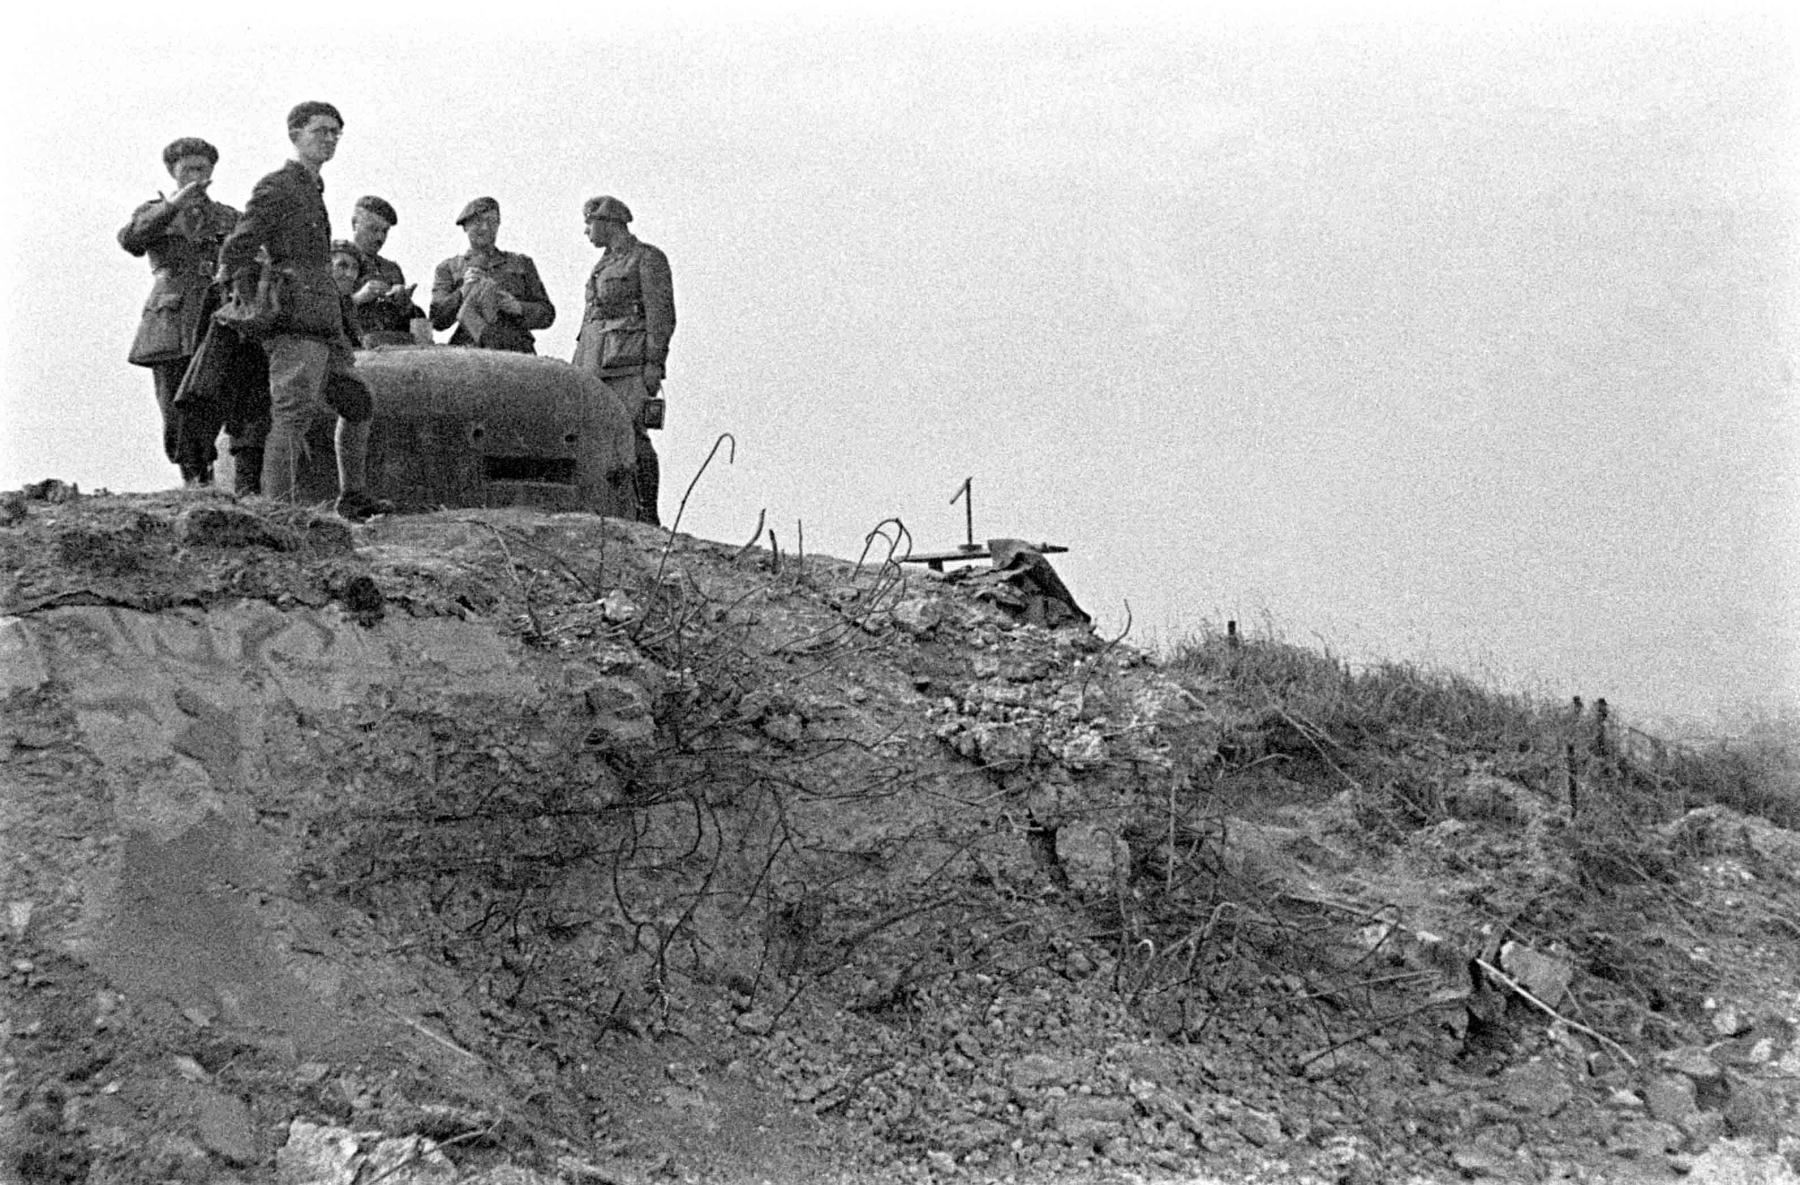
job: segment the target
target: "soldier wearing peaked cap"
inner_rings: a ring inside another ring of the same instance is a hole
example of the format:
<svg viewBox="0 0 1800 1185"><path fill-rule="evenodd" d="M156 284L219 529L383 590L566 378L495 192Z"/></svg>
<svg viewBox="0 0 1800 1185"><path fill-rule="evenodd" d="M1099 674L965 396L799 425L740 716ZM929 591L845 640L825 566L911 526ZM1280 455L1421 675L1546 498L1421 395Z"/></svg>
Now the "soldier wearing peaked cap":
<svg viewBox="0 0 1800 1185"><path fill-rule="evenodd" d="M456 329L448 344L536 353L532 331L550 327L556 312L530 256L501 250L495 245L501 216L498 202L489 196L471 200L455 219L468 237L469 250L440 263L435 271L430 310L433 329Z"/></svg>
<svg viewBox="0 0 1800 1185"><path fill-rule="evenodd" d="M175 140L163 152L162 161L177 185L172 194L139 205L118 235L119 244L132 256L148 258L153 271L153 283L128 360L152 371L156 399L163 421L163 449L169 461L178 465L185 484L211 484L218 418L185 410L174 402L183 377L204 336L209 311L209 289L221 244L236 224L240 212L211 198L208 191L218 159L218 149L203 139L191 137ZM234 449L241 445L234 434Z"/></svg>
<svg viewBox="0 0 1800 1185"><path fill-rule="evenodd" d="M613 196L599 196L584 202L583 213L588 239L603 251L587 282L584 315L572 363L598 376L621 401L633 419L637 459L637 487L640 521L660 526L658 507L660 465L646 428L645 403L659 394L676 319L670 266L663 250L639 240L627 229L633 215L626 204Z"/></svg>

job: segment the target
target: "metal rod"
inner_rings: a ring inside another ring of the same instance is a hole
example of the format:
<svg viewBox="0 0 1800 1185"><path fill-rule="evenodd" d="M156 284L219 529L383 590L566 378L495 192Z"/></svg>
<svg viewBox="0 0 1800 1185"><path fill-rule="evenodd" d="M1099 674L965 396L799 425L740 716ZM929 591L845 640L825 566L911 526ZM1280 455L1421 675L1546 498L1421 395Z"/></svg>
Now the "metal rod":
<svg viewBox="0 0 1800 1185"><path fill-rule="evenodd" d="M950 504L954 505L960 498L965 504L966 539L965 550L976 550L973 536L972 513L972 475L967 477L950 500Z"/></svg>

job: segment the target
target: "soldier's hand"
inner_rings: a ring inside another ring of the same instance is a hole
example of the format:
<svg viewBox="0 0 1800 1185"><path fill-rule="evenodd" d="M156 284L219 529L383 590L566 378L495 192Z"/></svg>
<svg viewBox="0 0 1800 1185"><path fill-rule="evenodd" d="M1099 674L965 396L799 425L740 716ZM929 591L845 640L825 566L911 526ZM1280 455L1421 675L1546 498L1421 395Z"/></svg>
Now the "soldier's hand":
<svg viewBox="0 0 1800 1185"><path fill-rule="evenodd" d="M508 293L503 292L498 295L496 303L499 309L511 315L517 315L521 313L523 308L522 303L514 296Z"/></svg>
<svg viewBox="0 0 1800 1185"><path fill-rule="evenodd" d="M363 305L379 299L387 292L388 286L385 281L377 279L371 279L352 295L352 301L358 305Z"/></svg>
<svg viewBox="0 0 1800 1185"><path fill-rule="evenodd" d="M202 201L210 184L210 178L193 182L183 186L167 199L171 205L184 210Z"/></svg>
<svg viewBox="0 0 1800 1185"><path fill-rule="evenodd" d="M386 287L384 294L385 298L396 303L409 303L416 288L416 283L398 287Z"/></svg>
<svg viewBox="0 0 1800 1185"><path fill-rule="evenodd" d="M462 283L466 287L486 278L486 272L478 267L471 266L466 268L463 274Z"/></svg>
<svg viewBox="0 0 1800 1185"><path fill-rule="evenodd" d="M658 395L665 376L663 364L647 363L643 370L643 382L649 396L654 397Z"/></svg>

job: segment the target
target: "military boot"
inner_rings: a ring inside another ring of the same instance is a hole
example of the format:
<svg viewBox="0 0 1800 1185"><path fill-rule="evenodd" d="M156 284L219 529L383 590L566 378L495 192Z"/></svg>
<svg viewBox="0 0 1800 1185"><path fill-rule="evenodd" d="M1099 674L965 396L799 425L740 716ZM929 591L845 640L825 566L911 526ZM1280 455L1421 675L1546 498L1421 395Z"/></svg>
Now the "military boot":
<svg viewBox="0 0 1800 1185"><path fill-rule="evenodd" d="M234 492L240 496L260 494L264 452L262 448L247 448L233 449L234 473Z"/></svg>

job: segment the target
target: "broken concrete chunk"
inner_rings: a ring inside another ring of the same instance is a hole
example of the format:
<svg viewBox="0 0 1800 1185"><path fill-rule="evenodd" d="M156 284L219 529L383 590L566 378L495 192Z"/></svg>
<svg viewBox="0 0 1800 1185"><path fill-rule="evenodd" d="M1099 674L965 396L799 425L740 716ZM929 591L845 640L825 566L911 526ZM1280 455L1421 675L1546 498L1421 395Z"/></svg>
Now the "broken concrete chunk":
<svg viewBox="0 0 1800 1185"><path fill-rule="evenodd" d="M933 630L943 618L943 609L939 602L932 598L916 597L899 602L890 612L892 619L910 634L921 635Z"/></svg>
<svg viewBox="0 0 1800 1185"><path fill-rule="evenodd" d="M1568 991L1573 975L1573 966L1569 961L1542 952L1520 943L1509 941L1501 945L1499 956L1500 969L1545 1005L1555 1008Z"/></svg>
<svg viewBox="0 0 1800 1185"><path fill-rule="evenodd" d="M381 1140L369 1153L359 1180L388 1182L394 1185L454 1185L458 1177L456 1167L431 1140L418 1134Z"/></svg>
<svg viewBox="0 0 1800 1185"><path fill-rule="evenodd" d="M1502 1074L1500 1085L1502 1096L1510 1107L1517 1111L1543 1118L1554 1116L1565 1108L1574 1098L1574 1088L1555 1064L1545 1061L1534 1061L1510 1068Z"/></svg>
<svg viewBox="0 0 1800 1185"><path fill-rule="evenodd" d="M1653 1078L1644 1088L1645 1103L1651 1116L1658 1121L1675 1125L1697 1110L1695 1085L1690 1079L1678 1074L1661 1074Z"/></svg>
<svg viewBox="0 0 1800 1185"><path fill-rule="evenodd" d="M276 1156L278 1185L350 1185L377 1180L392 1185L450 1185L458 1179L456 1167L430 1138L415 1134L385 1139L377 1132L364 1132L295 1120L289 1127L287 1140Z"/></svg>
<svg viewBox="0 0 1800 1185"><path fill-rule="evenodd" d="M245 1166L258 1161L259 1153L255 1130L248 1107L241 1099L209 1091L202 1100L199 1119L199 1133L202 1145L235 1166Z"/></svg>
<svg viewBox="0 0 1800 1185"><path fill-rule="evenodd" d="M1695 1158L1686 1178L1688 1185L1800 1185L1800 1176L1781 1154L1763 1149L1751 1138L1720 1140Z"/></svg>
<svg viewBox="0 0 1800 1185"><path fill-rule="evenodd" d="M613 623L625 623L636 619L641 611L638 605L622 590L613 590L598 602L601 608L603 619Z"/></svg>

